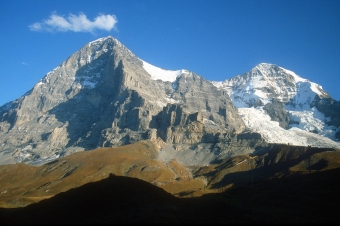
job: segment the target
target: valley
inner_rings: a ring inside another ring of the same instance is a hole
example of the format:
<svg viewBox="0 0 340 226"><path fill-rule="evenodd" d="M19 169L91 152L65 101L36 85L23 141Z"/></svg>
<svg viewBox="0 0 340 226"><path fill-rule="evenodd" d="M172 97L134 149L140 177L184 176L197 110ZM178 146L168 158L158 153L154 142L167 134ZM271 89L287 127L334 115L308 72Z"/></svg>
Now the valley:
<svg viewBox="0 0 340 226"><path fill-rule="evenodd" d="M156 160L156 153L152 143L144 142L115 148L104 148L68 156L42 166L31 166L23 164L0 166L0 182L2 186L0 196L0 218L3 223L158 223L162 222L175 223L302 223L338 223L337 213L340 209L338 191L340 184L336 179L340 174L340 150L301 147L297 146L274 145L270 151L251 155L235 156L205 167L184 167L174 161L165 164Z"/></svg>

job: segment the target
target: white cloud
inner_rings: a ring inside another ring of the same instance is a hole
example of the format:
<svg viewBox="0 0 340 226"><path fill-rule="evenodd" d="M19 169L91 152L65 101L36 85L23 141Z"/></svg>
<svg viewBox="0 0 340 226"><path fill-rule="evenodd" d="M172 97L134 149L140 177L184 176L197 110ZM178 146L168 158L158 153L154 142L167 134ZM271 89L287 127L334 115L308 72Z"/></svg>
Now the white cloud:
<svg viewBox="0 0 340 226"><path fill-rule="evenodd" d="M21 62L22 65L29 66L29 64L25 62Z"/></svg>
<svg viewBox="0 0 340 226"><path fill-rule="evenodd" d="M67 17L60 16L53 12L50 18L41 22L37 22L29 25L30 30L35 31L46 31L53 32L57 31L62 32L70 31L77 32L92 32L96 30L104 30L109 31L114 28L118 21L115 15L109 15L100 14L92 21L89 20L85 14L81 13L77 16L78 15L71 14Z"/></svg>

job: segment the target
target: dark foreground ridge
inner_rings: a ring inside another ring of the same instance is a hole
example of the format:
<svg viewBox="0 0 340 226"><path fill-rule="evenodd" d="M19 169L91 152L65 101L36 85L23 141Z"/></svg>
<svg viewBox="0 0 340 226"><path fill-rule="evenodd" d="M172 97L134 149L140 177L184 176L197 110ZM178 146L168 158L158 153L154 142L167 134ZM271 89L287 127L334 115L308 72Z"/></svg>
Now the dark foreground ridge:
<svg viewBox="0 0 340 226"><path fill-rule="evenodd" d="M138 179L111 175L103 180L86 184L80 187L71 189L67 192L63 192L53 197L28 206L23 208L7 209L0 209L0 223L7 223L340 223L338 215L340 209L339 182L340 168L306 175L296 175L290 178L276 179L258 182L251 185L235 188L220 194L211 194L196 198L176 198L162 189Z"/></svg>

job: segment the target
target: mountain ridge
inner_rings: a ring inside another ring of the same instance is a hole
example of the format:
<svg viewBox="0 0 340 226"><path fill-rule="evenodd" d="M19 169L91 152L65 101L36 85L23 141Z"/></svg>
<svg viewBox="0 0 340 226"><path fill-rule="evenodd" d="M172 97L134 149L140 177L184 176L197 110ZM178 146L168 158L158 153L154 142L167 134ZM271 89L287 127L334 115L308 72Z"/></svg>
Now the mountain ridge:
<svg viewBox="0 0 340 226"><path fill-rule="evenodd" d="M244 124L228 95L222 91L218 91L210 82L194 73L183 69L174 83L158 80L153 80L151 75L144 69L142 61L117 40L112 37L107 37L86 44L60 65L50 72L27 93L22 97L12 102L12 107L5 106L1 108L0 139L3 143L0 154L0 158L4 163L25 161L40 164L48 160L80 151L93 149L97 147L119 146L146 139L158 139L163 133L163 138L173 136L168 142L187 145L203 141L208 131L218 140L220 135L215 136L214 133L241 133L245 128ZM191 124L195 121L184 122L189 115L199 112L206 119L212 121L215 125L205 124L203 119L197 122L200 126L197 137L191 137L189 129L180 129L175 132L170 129L181 126L180 120L186 125ZM162 113L168 104L181 104L181 108L168 107L172 111L167 113L170 117L167 122L162 119ZM206 127L215 128L206 130Z"/></svg>
<svg viewBox="0 0 340 226"><path fill-rule="evenodd" d="M245 87L244 79L234 89L234 93L230 93L230 89L223 88L188 70L167 70L158 68L140 59L116 39L109 36L86 44L43 78L29 91L21 97L0 107L0 164L23 162L31 164L42 164L62 156L99 147L111 147L124 145L143 140L152 140L158 144L161 158L165 161L175 158L181 163L186 165L199 164L204 165L227 156L252 152L257 149L268 145L269 140L260 136L257 130L246 125L237 101L242 99L242 95L248 97L251 106L263 106L270 103L268 98L255 98L247 93L237 96L241 86ZM261 64L244 76L267 74L289 74L289 82L285 81L295 93L299 91L291 80L307 81L287 70L283 69L266 72L269 64ZM292 125L287 118L287 109L279 104L267 108L272 112L271 119L280 121L281 125L287 128ZM339 129L338 118L335 110L329 112L330 136L334 140ZM320 109L326 104L320 104L331 97L320 88L319 100L314 99L303 102L301 106L314 105ZM290 106L299 105L302 98L289 102ZM278 96L273 87L266 97ZM316 132L321 133L325 126L314 126ZM321 86L316 84L309 87L309 91ZM288 116L302 121L300 116ZM287 91L286 99L292 95ZM326 106L337 106L337 102ZM265 87L258 87L257 92ZM280 118L274 115L279 112ZM328 144L326 140L322 145ZM332 143L332 147L338 146Z"/></svg>
<svg viewBox="0 0 340 226"><path fill-rule="evenodd" d="M338 146L337 142L340 138L340 129L338 121L339 116L336 112L338 108L339 102L335 100L319 85L304 78L289 70L274 64L261 63L253 68L249 72L234 77L221 82L212 81L213 84L220 89L227 91L239 111L243 115L251 113L245 108L258 108L258 110L253 110L252 114L262 115L261 111L262 107L270 117L272 121L278 121L281 127L297 136L300 136L290 129L302 132L306 131L318 134L325 138L329 138L330 145L334 147ZM307 145L307 143L296 141L291 141L296 145ZM270 130L260 132L262 135L271 133L274 130L267 128ZM266 127L264 123L255 125L258 127ZM267 137L266 142L276 142ZM250 129L254 131L260 131L254 127ZM280 137L277 141L284 142ZM277 133L282 133L280 132L276 130ZM318 145L313 142L313 145Z"/></svg>

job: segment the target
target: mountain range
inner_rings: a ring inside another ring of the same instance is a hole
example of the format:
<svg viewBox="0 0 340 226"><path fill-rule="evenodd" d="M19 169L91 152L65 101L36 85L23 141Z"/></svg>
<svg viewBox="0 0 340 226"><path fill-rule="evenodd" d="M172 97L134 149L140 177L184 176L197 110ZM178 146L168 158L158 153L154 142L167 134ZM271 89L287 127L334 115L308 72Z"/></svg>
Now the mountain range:
<svg viewBox="0 0 340 226"><path fill-rule="evenodd" d="M333 99L321 86L277 65L265 63L258 64L248 72L223 81L210 81L187 69L168 70L157 67L139 58L116 39L110 36L88 43L47 74L30 90L19 98L0 107L0 222L9 223L150 223L154 222L199 223L257 223L338 222L339 202L337 192L340 187L338 180L340 165L340 102Z"/></svg>
<svg viewBox="0 0 340 226"><path fill-rule="evenodd" d="M188 166L212 164L228 157L261 151L275 144L285 144L340 149L340 102L335 100L319 85L297 75L293 72L273 64L261 63L246 73L221 82L207 80L203 77L189 70L165 70L152 65L139 58L116 39L110 36L88 43L51 71L23 96L0 107L0 164L27 163L33 165L42 165L64 156L101 147L116 147L147 140L154 144L158 152L157 159L166 163L175 158L180 164Z"/></svg>

